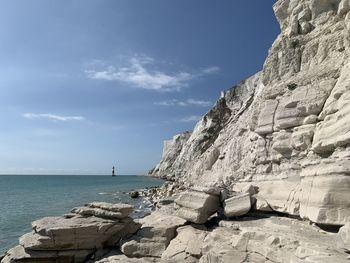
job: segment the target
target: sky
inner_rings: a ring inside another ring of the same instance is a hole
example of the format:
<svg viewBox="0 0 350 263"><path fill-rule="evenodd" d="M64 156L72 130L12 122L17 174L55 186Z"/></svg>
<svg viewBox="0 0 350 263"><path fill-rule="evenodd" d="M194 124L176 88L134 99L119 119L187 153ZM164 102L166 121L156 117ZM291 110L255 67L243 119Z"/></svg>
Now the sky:
<svg viewBox="0 0 350 263"><path fill-rule="evenodd" d="M30 0L1 0L0 14L0 174L110 174L112 165L116 166L118 174L144 174L158 163L162 154L163 141L182 131L192 130L199 118L211 108L219 97L222 90L227 90L242 80L261 70L269 49L280 30L272 10L273 0L171 0Z"/></svg>

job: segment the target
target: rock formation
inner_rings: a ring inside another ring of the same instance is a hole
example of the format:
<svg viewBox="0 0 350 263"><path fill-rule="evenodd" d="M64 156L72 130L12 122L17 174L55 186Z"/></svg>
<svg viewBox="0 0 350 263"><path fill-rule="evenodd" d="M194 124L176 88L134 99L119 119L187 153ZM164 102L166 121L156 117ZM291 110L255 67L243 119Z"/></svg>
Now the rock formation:
<svg viewBox="0 0 350 263"><path fill-rule="evenodd" d="M210 216L217 212L220 205L219 202L219 198L220 192L214 193L211 191L201 191L197 189L192 189L182 192L180 195L175 201L179 208L177 212L178 216L196 224L201 224L205 223Z"/></svg>
<svg viewBox="0 0 350 263"><path fill-rule="evenodd" d="M84 262L98 251L106 247L113 247L121 238L125 238L137 231L140 226L127 216L134 210L132 206L124 204L112 204L100 202L95 202L82 207L73 209L71 213L61 217L48 217L32 222L33 232L23 235L20 239L20 245L8 251L1 262L3 263L26 262L68 262Z"/></svg>
<svg viewBox="0 0 350 263"><path fill-rule="evenodd" d="M132 237L124 242L120 250L126 255L130 257L160 257L176 234L176 228L185 224L186 220L176 216L169 215L159 212L155 212L150 215L140 220L140 222L142 225L141 229Z"/></svg>
<svg viewBox="0 0 350 263"><path fill-rule="evenodd" d="M194 131L177 135L171 140L165 142L162 160L149 174L170 180L159 189L151 189L144 195L156 203L157 211L136 222L128 217L132 210L131 206L119 204L93 203L76 209L64 217L46 218L33 222L33 232L25 235L20 240L20 245L8 251L1 263L31 262L94 263L136 263L147 262L170 263L229 263L234 262L297 263L308 262L313 263L348 262L350 247L350 46L350 0L278 0L273 7L281 27L281 32L270 50L262 71L249 78L223 94L216 104L196 125ZM324 231L319 226L333 231Z"/></svg>
<svg viewBox="0 0 350 263"><path fill-rule="evenodd" d="M262 71L239 84L223 94L214 107L198 122L189 138L167 145L161 161L151 175L183 182L192 186L210 183L239 191L248 184L252 184L260 189L256 197L256 209L274 211L302 217L321 224L342 225L350 221L350 77L349 49L350 45L350 5L348 0L279 0L273 7L282 32L275 41L269 52Z"/></svg>

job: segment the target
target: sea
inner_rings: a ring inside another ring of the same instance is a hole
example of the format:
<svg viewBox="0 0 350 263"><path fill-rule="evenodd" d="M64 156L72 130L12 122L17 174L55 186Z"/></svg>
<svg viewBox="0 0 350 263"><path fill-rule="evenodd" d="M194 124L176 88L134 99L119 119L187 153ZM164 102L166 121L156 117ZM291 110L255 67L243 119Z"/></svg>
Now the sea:
<svg viewBox="0 0 350 263"><path fill-rule="evenodd" d="M22 235L31 231L31 222L37 219L47 216L58 216L68 212L74 207L80 206L93 201L103 201L115 203L120 202L128 203L135 206L135 211L132 217L141 217L150 212L150 204L146 200L141 198L133 199L129 197L128 192L162 185L163 181L153 178L145 176L125 176L119 175L114 177L98 175L100 176L64 175L60 176L56 175L0 175L0 255L10 248L18 245L18 238Z"/></svg>

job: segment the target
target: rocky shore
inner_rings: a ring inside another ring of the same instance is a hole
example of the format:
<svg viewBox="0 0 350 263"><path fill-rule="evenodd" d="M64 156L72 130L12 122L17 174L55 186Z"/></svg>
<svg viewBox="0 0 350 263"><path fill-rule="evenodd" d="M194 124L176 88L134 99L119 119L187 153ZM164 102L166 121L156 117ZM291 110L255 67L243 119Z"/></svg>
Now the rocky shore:
<svg viewBox="0 0 350 263"><path fill-rule="evenodd" d="M22 236L17 247L9 250L0 263L43 262L81 263L86 262L94 263L135 262L186 262L190 263L239 262L349 262L350 240L350 223L340 228L339 233L326 231L314 224L279 214L260 212L256 210L256 198L258 189L251 185L245 188L243 192L235 192L221 187L211 186L193 187L187 188L176 183L167 182L161 187L148 190L143 194L154 201L155 209L150 215L140 219L133 219L129 217L133 210L132 206L125 204L94 203L72 209L71 213L58 217L48 217L32 222L33 231Z"/></svg>
<svg viewBox="0 0 350 263"><path fill-rule="evenodd" d="M133 262L238 263L242 262L291 263L310 262L314 263L349 262L350 244L350 41L350 0L278 0L273 7L282 32L272 45L262 70L229 90L224 92L213 108L198 122L193 131L176 135L170 140L165 141L163 155L159 164L150 172L150 176L166 179L166 183L158 189L150 189L141 195L154 203L154 212L141 219L133 219L129 216L133 208L124 204L93 203L72 210L70 214L60 217L46 218L33 222L33 231L20 238L20 244L6 253L0 263L31 263L42 262L69 263L96 262L100 263Z"/></svg>

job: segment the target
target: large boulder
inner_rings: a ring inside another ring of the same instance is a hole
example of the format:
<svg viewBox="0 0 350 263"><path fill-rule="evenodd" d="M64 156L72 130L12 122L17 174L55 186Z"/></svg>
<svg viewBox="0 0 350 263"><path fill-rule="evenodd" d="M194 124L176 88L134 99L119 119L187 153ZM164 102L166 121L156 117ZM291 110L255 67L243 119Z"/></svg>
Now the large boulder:
<svg viewBox="0 0 350 263"><path fill-rule="evenodd" d="M189 190L184 192L175 200L176 204L180 207L177 213L178 216L196 224L201 224L205 223L210 216L217 212L220 206L220 202L219 197L220 191L215 192L209 191L205 192L196 190Z"/></svg>
<svg viewBox="0 0 350 263"><path fill-rule="evenodd" d="M139 223L142 224L141 229L133 236L129 239L124 242L121 248L121 250L126 256L131 257L161 257L162 253L165 251L171 240L175 237L176 229L180 226L184 225L186 221L180 217L164 214L160 212L155 212L150 215L144 218L139 220Z"/></svg>
<svg viewBox="0 0 350 263"><path fill-rule="evenodd" d="M36 250L57 250L80 249L94 249L103 247L104 243L114 235L124 228L125 225L129 223L131 219L127 220L116 221L95 217L81 217L77 216L72 218L58 217L47 217L33 222L32 225L34 231L25 235L20 238L20 244L27 249Z"/></svg>
<svg viewBox="0 0 350 263"><path fill-rule="evenodd" d="M249 193L245 193L247 194L240 194L225 200L224 203L224 213L226 217L234 217L241 216L246 214L250 211L251 207L251 197Z"/></svg>
<svg viewBox="0 0 350 263"><path fill-rule="evenodd" d="M26 249L20 245L13 248L6 252L5 256L1 262L2 263L36 263L40 262L45 263L51 263L55 262L64 263L80 262L84 262L93 254L94 250L76 250L54 251L34 251Z"/></svg>
<svg viewBox="0 0 350 263"><path fill-rule="evenodd" d="M350 222L350 191L350 160L337 158L328 158L327 160L308 162L304 164L304 168L301 174L301 185L303 190L301 198L300 215L313 221L325 224L340 225Z"/></svg>

